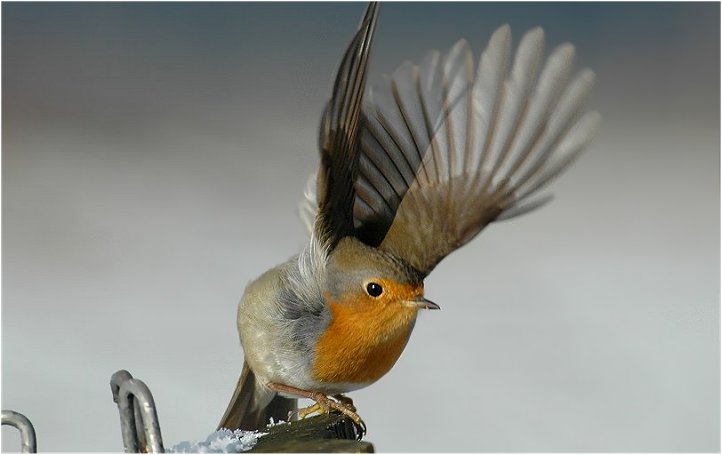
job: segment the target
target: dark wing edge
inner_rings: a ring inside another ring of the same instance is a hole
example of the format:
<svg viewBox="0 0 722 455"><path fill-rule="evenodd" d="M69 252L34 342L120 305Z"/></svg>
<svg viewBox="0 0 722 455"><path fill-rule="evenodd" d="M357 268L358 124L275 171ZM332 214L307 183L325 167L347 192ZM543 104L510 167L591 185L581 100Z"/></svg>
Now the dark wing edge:
<svg viewBox="0 0 722 455"><path fill-rule="evenodd" d="M513 217L532 210L548 200L548 196L537 197L538 191L555 178L571 164L591 139L601 117L595 112L582 113L594 80L594 73L585 68L570 80L575 51L571 44L560 45L543 61L544 33L539 27L524 35L513 58L511 52L511 31L504 25L493 34L474 74L473 58L466 42L460 40L444 57L434 51L418 66L406 62L384 83L373 88L364 105L361 136L361 152L354 210L356 234L362 241L398 256L426 275L447 255L469 241L492 221Z"/></svg>
<svg viewBox="0 0 722 455"><path fill-rule="evenodd" d="M353 206L355 197L354 184L358 175L359 139L359 126L370 51L379 9L378 3L372 2L368 6L356 34L352 40L343 57L336 76L331 98L324 112L322 119L319 140L321 152L321 162L317 177L317 200L318 210L314 225L314 235L325 249L331 250L342 237L353 234Z"/></svg>

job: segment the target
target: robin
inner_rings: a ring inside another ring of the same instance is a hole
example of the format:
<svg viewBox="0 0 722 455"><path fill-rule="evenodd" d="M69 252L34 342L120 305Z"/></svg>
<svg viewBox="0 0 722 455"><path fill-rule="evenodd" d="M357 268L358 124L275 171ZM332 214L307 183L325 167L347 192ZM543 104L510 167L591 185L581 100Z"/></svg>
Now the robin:
<svg viewBox="0 0 722 455"><path fill-rule="evenodd" d="M364 96L369 58L379 5L371 2L338 68L332 94L322 117L319 140L321 156L315 195L307 193L306 214L310 214L311 236L307 247L298 255L268 271L248 285L238 307L237 324L245 359L240 379L219 427L233 429L259 429L271 418L284 419L295 409L297 398L309 398L316 403L297 412L300 418L315 412L340 411L365 429L352 401L342 394L371 385L391 369L407 344L419 310L440 308L424 296L424 279L444 257L473 239L488 223L526 213L548 201L549 197L536 197L538 190L566 169L589 141L600 117L594 112L583 114L583 106L595 77L589 69L570 77L575 47L569 44L560 45L543 61L543 32L538 27L525 34L512 61L510 28L504 25L493 34L474 74L472 55L465 41L458 42L444 57L434 51L418 66L406 62L388 79Z"/></svg>

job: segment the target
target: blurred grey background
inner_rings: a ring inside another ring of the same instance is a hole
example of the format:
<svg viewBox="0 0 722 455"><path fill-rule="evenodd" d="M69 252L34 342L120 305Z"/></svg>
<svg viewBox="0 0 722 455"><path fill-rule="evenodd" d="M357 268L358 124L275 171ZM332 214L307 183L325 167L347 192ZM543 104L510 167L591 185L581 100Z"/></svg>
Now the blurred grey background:
<svg viewBox="0 0 722 455"><path fill-rule="evenodd" d="M307 178L317 167L317 126L336 66L360 19L365 4L306 3L2 3L2 285L2 407L24 412L35 424L41 451L122 451L118 414L107 383L113 372L124 367L146 382L155 395L166 445L205 438L216 426L234 387L242 360L234 320L237 302L249 280L298 251L307 238L295 211ZM373 82L406 59L419 61L430 48L446 50L460 37L468 39L477 57L495 28L509 22L516 38L537 24L547 31L547 49L569 40L577 45L579 65L595 69L599 79L591 106L605 115L600 133L580 161L551 188L557 199L536 213L491 227L469 246L447 258L427 281L427 295L444 309L422 315L406 351L394 369L374 385L352 394L378 451L710 452L720 450L719 138L720 60L719 3L668 3L389 3L382 6L371 69ZM2 450L17 450L20 444L14 431L3 428Z"/></svg>

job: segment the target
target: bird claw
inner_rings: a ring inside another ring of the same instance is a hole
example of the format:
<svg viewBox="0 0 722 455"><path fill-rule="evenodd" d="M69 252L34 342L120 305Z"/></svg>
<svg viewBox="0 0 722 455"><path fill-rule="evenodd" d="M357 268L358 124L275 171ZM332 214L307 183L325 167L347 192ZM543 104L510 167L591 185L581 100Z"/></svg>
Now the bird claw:
<svg viewBox="0 0 722 455"><path fill-rule="evenodd" d="M307 407L298 409L295 413L300 420L314 413L327 414L333 411L337 411L351 419L359 431L356 432L359 440L366 434L367 428L364 422L356 412L356 409L351 399L340 394L336 395L332 398L320 392L316 392L302 389L278 383L268 382L267 387L275 392L285 394L294 395L313 400L316 403ZM293 414L289 413L289 421Z"/></svg>
<svg viewBox="0 0 722 455"><path fill-rule="evenodd" d="M341 394L336 394L338 395L333 395L333 398L337 400L339 402L347 406L351 411L356 412L357 410L352 399L351 398Z"/></svg>
<svg viewBox="0 0 722 455"><path fill-rule="evenodd" d="M313 405L300 409L296 412L300 420L314 413L327 414L333 411L337 411L351 419L360 431L359 439L366 434L367 429L365 423L356 412L356 409L351 399L342 395L334 395L335 400L327 396L320 393L315 393L310 398L316 402Z"/></svg>

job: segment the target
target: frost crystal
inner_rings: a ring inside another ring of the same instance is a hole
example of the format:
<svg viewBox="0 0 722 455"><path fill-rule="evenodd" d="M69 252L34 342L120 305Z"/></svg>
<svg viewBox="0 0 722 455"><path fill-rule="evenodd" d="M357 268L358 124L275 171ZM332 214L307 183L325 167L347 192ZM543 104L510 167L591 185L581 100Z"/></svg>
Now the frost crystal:
<svg viewBox="0 0 722 455"><path fill-rule="evenodd" d="M181 442L170 448L166 448L166 452L173 453L236 453L249 450L254 447L259 437L267 434L256 431L251 431L239 430L233 431L226 429L221 429L209 435L205 441L192 443L188 441Z"/></svg>

